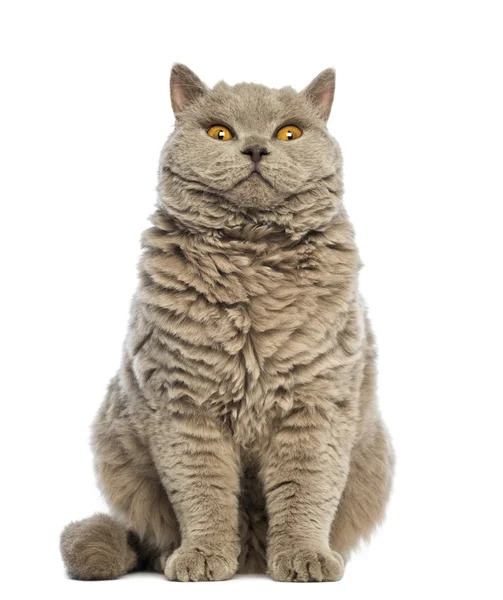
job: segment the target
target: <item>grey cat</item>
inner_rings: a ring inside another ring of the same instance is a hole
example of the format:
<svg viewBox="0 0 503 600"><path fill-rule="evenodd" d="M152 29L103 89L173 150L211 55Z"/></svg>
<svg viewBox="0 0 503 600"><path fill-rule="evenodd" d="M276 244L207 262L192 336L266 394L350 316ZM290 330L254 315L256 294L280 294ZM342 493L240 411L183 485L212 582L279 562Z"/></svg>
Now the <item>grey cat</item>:
<svg viewBox="0 0 503 600"><path fill-rule="evenodd" d="M143 250L121 369L113 379L92 430L97 477L114 516L98 515L65 527L60 546L69 576L81 579L111 579L136 569L157 569L174 581L224 580L239 573L267 573L279 581L339 581L351 551L383 518L392 480L393 452L376 403L375 345L358 287L359 256L343 201L341 150L326 128L334 95L335 73L328 68L299 94L291 88L272 89L256 84L228 85L221 81L211 90L186 66L174 65L171 76L171 100L177 122L161 153L157 208L142 239Z"/></svg>

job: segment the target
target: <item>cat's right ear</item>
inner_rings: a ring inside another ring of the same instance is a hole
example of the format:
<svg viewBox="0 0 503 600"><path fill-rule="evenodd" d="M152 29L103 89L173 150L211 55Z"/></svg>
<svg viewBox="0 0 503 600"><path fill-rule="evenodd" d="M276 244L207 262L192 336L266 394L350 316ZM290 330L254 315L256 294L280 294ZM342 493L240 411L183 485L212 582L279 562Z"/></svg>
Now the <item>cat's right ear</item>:
<svg viewBox="0 0 503 600"><path fill-rule="evenodd" d="M176 118L179 118L185 109L200 96L208 90L207 86L198 78L196 74L183 64L177 63L172 68L170 82L171 104Z"/></svg>

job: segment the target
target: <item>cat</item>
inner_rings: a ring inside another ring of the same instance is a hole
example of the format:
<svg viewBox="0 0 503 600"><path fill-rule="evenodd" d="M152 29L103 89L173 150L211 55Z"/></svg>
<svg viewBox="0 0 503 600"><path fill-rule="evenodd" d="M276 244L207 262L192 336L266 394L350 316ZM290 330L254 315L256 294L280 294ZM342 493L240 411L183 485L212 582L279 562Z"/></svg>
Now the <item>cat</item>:
<svg viewBox="0 0 503 600"><path fill-rule="evenodd" d="M171 100L176 124L161 153L157 204L151 227L143 233L138 286L133 301L121 366L94 421L92 441L98 482L114 516L99 514L64 528L60 547L69 577L85 580L116 578L132 570L153 569L179 581L226 580L238 573L267 573L278 581L339 581L352 550L382 522L390 491L394 462L392 446L376 402L376 352L367 312L358 290L359 257L352 227L342 203L342 163L339 145L326 129L335 90L335 71L325 69L300 93L289 87L274 89L249 82L231 86L222 81L210 89L187 66L175 64L171 73Z"/></svg>

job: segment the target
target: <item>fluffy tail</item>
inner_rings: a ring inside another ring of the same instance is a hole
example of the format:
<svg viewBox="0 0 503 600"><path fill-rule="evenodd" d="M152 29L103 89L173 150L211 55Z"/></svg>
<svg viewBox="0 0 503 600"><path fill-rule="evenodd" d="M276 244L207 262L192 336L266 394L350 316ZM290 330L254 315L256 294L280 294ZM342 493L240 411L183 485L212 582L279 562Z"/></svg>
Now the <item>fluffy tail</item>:
<svg viewBox="0 0 503 600"><path fill-rule="evenodd" d="M129 530L119 521L105 514L97 514L89 518L78 522L73 522L66 526L61 535L60 549L69 577L81 580L102 580L115 579L131 571L144 568L144 558L141 553L139 540L135 533Z"/></svg>

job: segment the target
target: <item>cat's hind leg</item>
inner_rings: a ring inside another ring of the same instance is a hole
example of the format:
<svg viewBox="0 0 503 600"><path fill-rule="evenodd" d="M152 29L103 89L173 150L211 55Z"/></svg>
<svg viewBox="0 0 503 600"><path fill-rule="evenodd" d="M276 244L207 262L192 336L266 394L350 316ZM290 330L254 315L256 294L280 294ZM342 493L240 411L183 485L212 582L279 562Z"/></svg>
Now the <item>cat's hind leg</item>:
<svg viewBox="0 0 503 600"><path fill-rule="evenodd" d="M378 422L374 435L361 441L354 449L348 478L336 515L332 524L330 536L330 546L340 554L347 561L351 553L358 545L361 540L367 540L383 519L390 492L394 463L394 453L387 432L382 424Z"/></svg>
<svg viewBox="0 0 503 600"><path fill-rule="evenodd" d="M166 559L179 544L179 530L177 521L167 494L162 485L147 448L141 441L129 419L128 413L121 401L117 384L113 380L106 399L96 418L93 429L93 445L97 475L100 487L114 516L98 515L67 526L62 533L61 550L68 574L72 578L85 580L104 579L114 579L132 570L153 569L161 571Z"/></svg>

